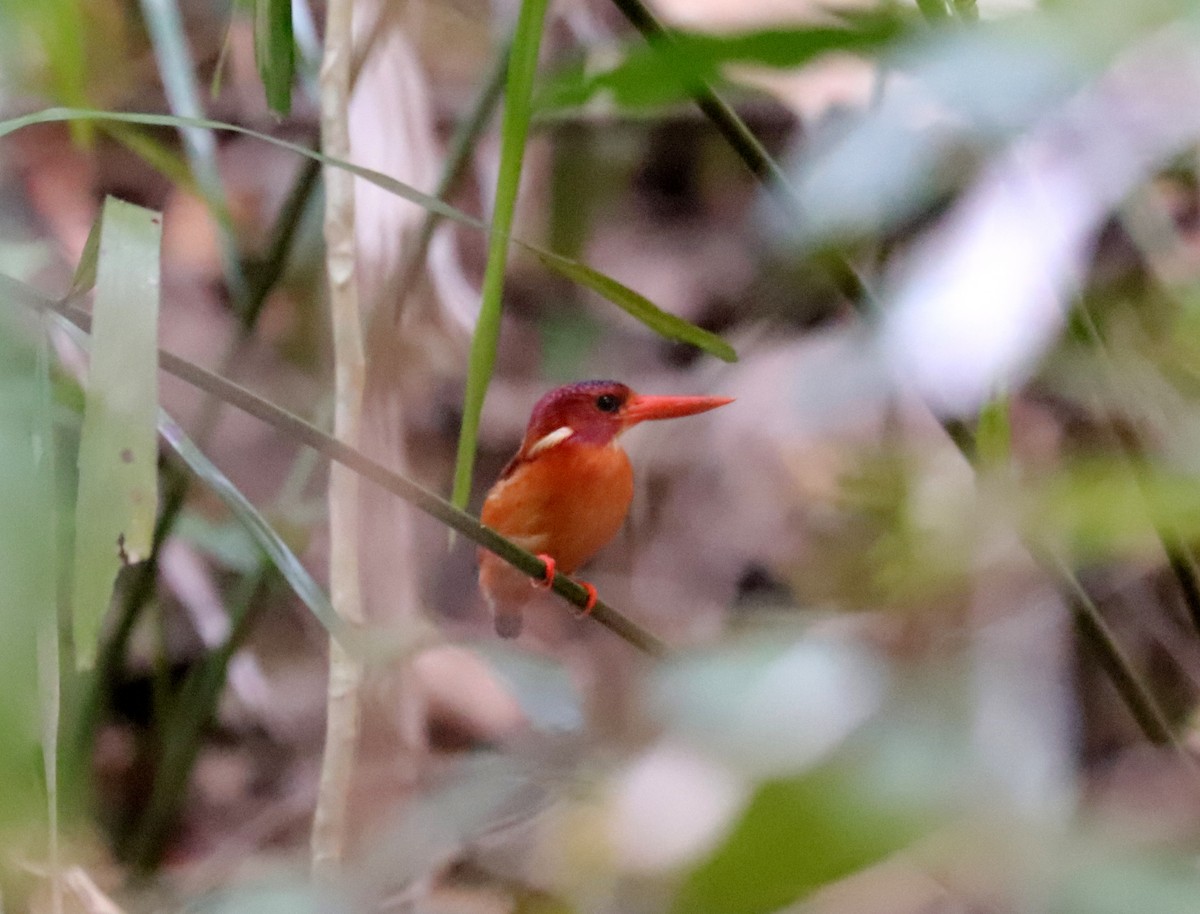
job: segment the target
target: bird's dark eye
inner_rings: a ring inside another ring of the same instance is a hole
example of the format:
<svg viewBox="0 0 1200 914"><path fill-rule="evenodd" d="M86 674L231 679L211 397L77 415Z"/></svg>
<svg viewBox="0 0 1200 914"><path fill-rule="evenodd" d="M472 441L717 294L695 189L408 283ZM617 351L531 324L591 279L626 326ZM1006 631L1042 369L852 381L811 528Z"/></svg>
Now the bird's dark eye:
<svg viewBox="0 0 1200 914"><path fill-rule="evenodd" d="M608 413L616 412L620 406L620 401L618 397L612 394L605 393L599 396L596 400L596 406L600 411Z"/></svg>

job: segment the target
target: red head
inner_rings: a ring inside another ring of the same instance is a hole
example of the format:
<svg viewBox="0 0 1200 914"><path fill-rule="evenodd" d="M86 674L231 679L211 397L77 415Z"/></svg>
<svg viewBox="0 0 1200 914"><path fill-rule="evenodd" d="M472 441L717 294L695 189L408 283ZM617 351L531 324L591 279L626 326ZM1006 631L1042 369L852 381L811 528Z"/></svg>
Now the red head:
<svg viewBox="0 0 1200 914"><path fill-rule="evenodd" d="M600 446L607 445L628 428L642 421L681 417L706 411L732 402L731 398L676 396L655 397L636 394L628 386L615 381L600 380L580 382L555 389L541 398L533 409L521 450L523 457L533 456L538 450L566 440Z"/></svg>

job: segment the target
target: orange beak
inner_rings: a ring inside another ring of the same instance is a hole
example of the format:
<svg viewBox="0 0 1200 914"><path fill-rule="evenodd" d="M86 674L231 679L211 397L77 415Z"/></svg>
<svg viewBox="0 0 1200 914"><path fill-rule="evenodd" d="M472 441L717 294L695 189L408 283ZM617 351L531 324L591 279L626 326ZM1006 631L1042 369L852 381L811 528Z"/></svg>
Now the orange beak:
<svg viewBox="0 0 1200 914"><path fill-rule="evenodd" d="M733 398L717 397L673 396L645 396L636 394L625 404L624 417L627 426L648 420L657 420L681 417L701 413L733 402Z"/></svg>

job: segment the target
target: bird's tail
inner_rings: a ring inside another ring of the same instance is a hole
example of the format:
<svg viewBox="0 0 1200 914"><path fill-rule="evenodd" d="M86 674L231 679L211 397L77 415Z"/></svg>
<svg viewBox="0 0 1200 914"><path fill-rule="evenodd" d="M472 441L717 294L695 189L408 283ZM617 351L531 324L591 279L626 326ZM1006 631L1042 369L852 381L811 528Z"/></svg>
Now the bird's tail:
<svg viewBox="0 0 1200 914"><path fill-rule="evenodd" d="M523 616L522 611L524 604L528 602L533 592L529 578L494 556L481 551L479 581L480 589L493 614L495 629L499 636L507 639L516 638L522 631Z"/></svg>

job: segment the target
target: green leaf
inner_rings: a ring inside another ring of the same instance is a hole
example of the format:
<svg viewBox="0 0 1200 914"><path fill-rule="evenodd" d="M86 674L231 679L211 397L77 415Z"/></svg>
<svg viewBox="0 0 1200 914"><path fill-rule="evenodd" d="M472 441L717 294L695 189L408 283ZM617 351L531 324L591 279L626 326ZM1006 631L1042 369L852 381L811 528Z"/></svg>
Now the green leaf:
<svg viewBox="0 0 1200 914"><path fill-rule="evenodd" d="M537 67L543 24L548 0L523 0L510 54L501 132L501 151L487 260L481 293L481 303L471 347L451 502L458 507L465 507L470 493L478 430L484 401L494 367L499 339L503 289L508 256L509 234L513 219L532 107L532 90Z"/></svg>
<svg viewBox="0 0 1200 914"><path fill-rule="evenodd" d="M256 62L270 109L280 116L290 113L292 87L295 71L295 47L290 0L254 0L255 52Z"/></svg>
<svg viewBox="0 0 1200 914"><path fill-rule="evenodd" d="M693 345L727 362L737 362L737 352L720 337L668 312L663 311L643 296L606 275L581 263L544 250L530 249L543 264L577 283L598 293L652 330L665 338Z"/></svg>
<svg viewBox="0 0 1200 914"><path fill-rule="evenodd" d="M341 168L371 183L455 222L483 231L488 229L481 221L442 201L381 173L344 161L287 141L240 126L212 120L165 115L107 112L94 110L57 108L46 109L23 116L0 121L0 138L19 129L36 124L78 119L108 121L156 126L197 127L230 132L251 137L331 167ZM510 242L542 259L545 264L567 278L582 282L584 276L589 276L590 287L640 319L641 307L631 310L625 305L646 299L613 278L597 272L583 264L517 238L509 237ZM698 338L712 336L699 328L695 328ZM592 278L603 276L603 283ZM621 297L624 301L612 301L616 297ZM657 314L665 313L653 308Z"/></svg>
<svg viewBox="0 0 1200 914"><path fill-rule="evenodd" d="M914 18L895 8L856 16L845 16L841 25L762 30L726 35L676 32L670 39L648 46L642 41L626 50L620 64L601 72L589 72L578 62L555 74L538 93L537 104L539 111L578 106L603 93L621 108L640 108L690 102L698 85L722 83L722 67L727 64L748 64L783 69L798 68L825 54L835 52L872 54L910 33Z"/></svg>
<svg viewBox="0 0 1200 914"><path fill-rule="evenodd" d="M109 605L120 564L144 560L151 548L157 500L156 420L158 407L157 344L161 218L155 213L109 197L101 214L92 350L79 455L79 488L76 509L76 530L71 599L78 661L81 667L91 667L102 622Z"/></svg>
<svg viewBox="0 0 1200 914"><path fill-rule="evenodd" d="M56 621L59 566L54 527L58 504L52 478L54 437L49 433L51 416L47 359L39 349L40 323L6 305L17 300L5 286L0 291L0 366L0 505L0 595L0 692L4 697L0 705L0 825L26 824L39 813L43 794L37 763L39 690L38 662L38 634Z"/></svg>
<svg viewBox="0 0 1200 914"><path fill-rule="evenodd" d="M883 803L853 764L843 759L797 778L767 782L760 786L742 817L722 846L690 875L672 906L674 914L757 914L779 910L820 887L878 861L907 845L923 831L915 817Z"/></svg>

